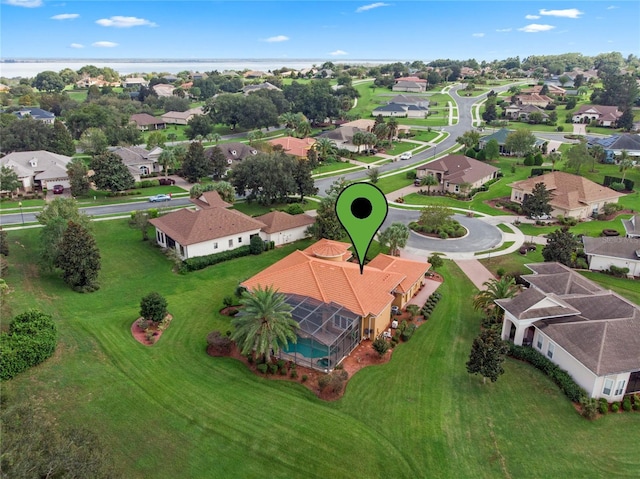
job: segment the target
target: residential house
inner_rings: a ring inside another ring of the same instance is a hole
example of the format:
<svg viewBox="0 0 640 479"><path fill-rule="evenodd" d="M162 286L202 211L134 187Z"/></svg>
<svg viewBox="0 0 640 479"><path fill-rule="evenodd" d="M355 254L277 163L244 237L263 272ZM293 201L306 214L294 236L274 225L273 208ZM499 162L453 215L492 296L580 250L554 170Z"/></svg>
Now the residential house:
<svg viewBox="0 0 640 479"><path fill-rule="evenodd" d="M389 104L375 108L372 112L373 116L394 117L425 118L428 114L428 108L414 105L407 105L395 103L387 103Z"/></svg>
<svg viewBox="0 0 640 479"><path fill-rule="evenodd" d="M317 78L320 78L325 79L325 78L329 79L334 77L335 76L335 72L331 69L322 69L318 71L317 71L315 75L313 75Z"/></svg>
<svg viewBox="0 0 640 479"><path fill-rule="evenodd" d="M176 89L173 85L167 84L157 84L152 87L153 91L154 90L158 97L172 97L175 89Z"/></svg>
<svg viewBox="0 0 640 479"><path fill-rule="evenodd" d="M206 73L196 72L192 72L191 71L190 76L193 81L199 80L203 80L208 78L208 76ZM184 89L184 84L183 87Z"/></svg>
<svg viewBox="0 0 640 479"><path fill-rule="evenodd" d="M166 75L162 77L162 78L170 83L173 83L179 80L179 77L178 77L174 75Z"/></svg>
<svg viewBox="0 0 640 479"><path fill-rule="evenodd" d="M196 107L183 112L171 111L166 113L161 116L161 119L167 124L172 124L187 125L188 123L193 117L204 114L202 107Z"/></svg>
<svg viewBox="0 0 640 479"><path fill-rule="evenodd" d="M264 82L259 84L253 85L247 85L242 88L243 93L246 95L261 90L265 90L282 91L281 89L274 85L268 82Z"/></svg>
<svg viewBox="0 0 640 479"><path fill-rule="evenodd" d="M14 152L0 158L0 166L10 168L15 172L22 184L21 188L26 192L30 192L35 190L50 189L54 185L61 185L66 188L71 187L67 173L67 166L72 159L68 156L57 154L42 150L34 151Z"/></svg>
<svg viewBox="0 0 640 479"><path fill-rule="evenodd" d="M339 149L346 149L350 151L357 152L360 148L352 143L353 135L358 131L366 133L367 131L356 127L348 126L345 124L333 130L326 131L319 134L316 138L327 138L333 141Z"/></svg>
<svg viewBox="0 0 640 479"><path fill-rule="evenodd" d="M606 271L612 266L629 269L628 275L640 277L640 237L631 238L627 237L600 237L596 238L583 236L584 253L587 255L590 270Z"/></svg>
<svg viewBox="0 0 640 479"><path fill-rule="evenodd" d="M628 219L623 219L622 222L625 229L627 239L628 238L640 238L640 215L635 215Z"/></svg>
<svg viewBox="0 0 640 479"><path fill-rule="evenodd" d="M531 105L536 106L541 108L545 108L551 103L553 103L553 99L545 95L541 95L536 93L529 94L521 94L515 95L515 99L517 104L522 105Z"/></svg>
<svg viewBox="0 0 640 479"><path fill-rule="evenodd" d="M344 123L340 126L347 127L356 128L364 132L371 132L375 125L375 120L369 119L359 119ZM410 132L410 126L398 124L397 129L397 133L401 133L406 134Z"/></svg>
<svg viewBox="0 0 640 479"><path fill-rule="evenodd" d="M438 181L438 185L431 187L433 191L438 191L456 193L464 193L481 186L485 183L497 177L499 169L488 164L468 157L463 155L448 155L444 157L422 165L417 168L417 177L422 178L428 176L434 176Z"/></svg>
<svg viewBox="0 0 640 479"><path fill-rule="evenodd" d="M592 147L599 144L604 150L606 155L603 161L605 163L613 164L617 161L617 157L621 155L623 150L627 152L628 156L633 157L640 157L640 134L624 133L626 134L615 134L605 138L597 137L587 137L588 146Z"/></svg>
<svg viewBox="0 0 640 479"><path fill-rule="evenodd" d="M125 78L122 82L122 87L125 88L134 88L147 87L149 84L149 82L143 78L139 77L131 77L129 78Z"/></svg>
<svg viewBox="0 0 640 479"><path fill-rule="evenodd" d="M549 88L551 91L551 87L557 87L562 88L566 87L570 89L574 87L574 83L575 75L566 73L560 75L552 75L543 81ZM561 75L566 77L570 79L563 84L560 80Z"/></svg>
<svg viewBox="0 0 640 479"><path fill-rule="evenodd" d="M323 239L302 251L296 251L240 284L250 290L259 286L264 287L270 286L286 295L294 295L300 308L305 311L298 336L298 341L314 347L307 348L325 352L318 355L296 349L282 352L282 357L318 369L332 369L364 339L373 339L386 331L391 322L391 305L402 306L419 290L430 265L426 263L391 257L376 258L376 266L366 265L361 275L359 263L347 261L351 258L350 244ZM347 317L337 318L328 324L324 319L329 316L325 311L330 308L348 311Z"/></svg>
<svg viewBox="0 0 640 479"><path fill-rule="evenodd" d="M392 103L404 105L409 106L415 106L424 108L428 109L429 105L429 101L428 97L420 96L413 96L401 94L391 97L391 100L387 103Z"/></svg>
<svg viewBox="0 0 640 479"><path fill-rule="evenodd" d="M565 266L558 263L539 263L526 265L534 274L521 276L530 286L513 298L495 300L496 304L505 311L502 329L502 339L511 341L515 344L531 346L570 374L576 383L586 391L589 397L604 398L609 402L621 400L624 395L640 391L640 307L611 291L603 288Z"/></svg>
<svg viewBox="0 0 640 479"><path fill-rule="evenodd" d="M20 119L29 117L47 124L53 125L55 121L55 114L40 108L32 107L24 107L19 110L12 113Z"/></svg>
<svg viewBox="0 0 640 479"><path fill-rule="evenodd" d="M512 104L505 108L504 111L506 117L513 120L525 121L529 121L530 113L540 113L543 122L548 122L549 116L545 111L538 107L533 105L524 105Z"/></svg>
<svg viewBox="0 0 640 479"><path fill-rule="evenodd" d="M515 130L510 130L503 128L495 132L490 135L483 137L479 140L479 148L484 149L487 143L493 139L494 139L498 142L500 154L505 155L512 155L512 152L506 148L506 141L509 134L515 132ZM543 150L547 140L537 138L533 146L538 149Z"/></svg>
<svg viewBox="0 0 640 479"><path fill-rule="evenodd" d="M400 91L417 93L421 93L426 91L427 85L427 80L421 79L420 78L411 76L412 77L402 77L395 79L395 83L392 88L392 91Z"/></svg>
<svg viewBox="0 0 640 479"><path fill-rule="evenodd" d="M263 240L268 241L273 241L276 247L303 239L308 236L307 231L309 226L315 223L315 218L306 214L301 214L293 215L280 211L275 211L253 218L265 225L261 230L260 235Z"/></svg>
<svg viewBox="0 0 640 479"><path fill-rule="evenodd" d="M6 92L10 90L11 89L8 85L1 83L0 84L0 92Z"/></svg>
<svg viewBox="0 0 640 479"><path fill-rule="evenodd" d="M547 88L549 94L552 95L563 98L567 95L567 90L558 86L554 84L546 84ZM520 93L525 94L536 94L540 95L544 85L534 85L529 87L521 89Z"/></svg>
<svg viewBox="0 0 640 479"><path fill-rule="evenodd" d="M153 130L158 130L166 128L166 124L164 120L160 118L155 117L146 113L132 114L130 118L130 123L135 123L138 129L142 131Z"/></svg>
<svg viewBox="0 0 640 479"><path fill-rule="evenodd" d="M555 171L543 175L530 178L510 184L512 189L511 196L511 201L521 204L526 197L531 194L536 184L544 183L547 191L551 193L549 204L552 208L551 215L555 217L559 215L581 219L586 219L596 214L603 213L604 203L617 203L619 198L625 195L593 182L583 177L559 171Z"/></svg>
<svg viewBox="0 0 640 479"><path fill-rule="evenodd" d="M312 148L316 141L314 138L304 138L302 139L288 136L272 139L267 142L273 146L281 146L284 152L295 157L303 159L307 159L307 153Z"/></svg>
<svg viewBox="0 0 640 479"><path fill-rule="evenodd" d="M610 127L614 126L622 115L622 111L619 111L617 106L589 105L582 105L572 118L573 123L588 123L595 121L598 126Z"/></svg>
<svg viewBox="0 0 640 479"><path fill-rule="evenodd" d="M268 74L262 71L258 71L251 70L247 71L243 74L243 78L250 79L255 79L262 78L268 76Z"/></svg>
<svg viewBox="0 0 640 479"><path fill-rule="evenodd" d="M135 146L128 147L118 147L113 150L113 153L118 156L127 167L136 181L140 181L141 177L159 172L163 169L157 160L164 149L156 147L149 151L143 148Z"/></svg>
<svg viewBox="0 0 640 479"><path fill-rule="evenodd" d="M250 156L254 156L258 154L258 150L246 144L237 142L232 142L228 143L223 143L216 145L224 154L229 166L232 166L235 162L240 161ZM205 156L210 157L213 149L208 147L205 151Z"/></svg>

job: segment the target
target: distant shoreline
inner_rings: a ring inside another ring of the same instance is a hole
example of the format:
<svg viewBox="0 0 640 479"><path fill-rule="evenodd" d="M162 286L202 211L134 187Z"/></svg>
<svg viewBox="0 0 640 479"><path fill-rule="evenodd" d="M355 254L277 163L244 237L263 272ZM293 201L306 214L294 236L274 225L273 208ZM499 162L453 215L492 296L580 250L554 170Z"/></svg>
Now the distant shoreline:
<svg viewBox="0 0 640 479"><path fill-rule="evenodd" d="M338 59L316 58L198 58L194 59L174 58L99 58L0 58L0 63L52 63L65 62L74 63L93 62L126 63L233 63L244 62L275 63L273 62L284 63L290 62L292 63L307 62L322 63L326 62L341 63L381 63L405 62L410 60L388 59Z"/></svg>

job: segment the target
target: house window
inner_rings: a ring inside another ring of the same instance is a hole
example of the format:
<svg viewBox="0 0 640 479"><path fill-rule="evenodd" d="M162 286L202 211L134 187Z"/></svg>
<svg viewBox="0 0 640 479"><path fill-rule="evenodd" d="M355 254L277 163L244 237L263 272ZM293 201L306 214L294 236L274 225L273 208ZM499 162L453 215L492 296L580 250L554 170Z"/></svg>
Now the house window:
<svg viewBox="0 0 640 479"><path fill-rule="evenodd" d="M611 379L605 379L603 390L603 394L608 396L609 394L610 396L611 392L613 385L613 380Z"/></svg>
<svg viewBox="0 0 640 479"><path fill-rule="evenodd" d="M238 237L238 243L242 243L242 237Z"/></svg>
<svg viewBox="0 0 640 479"><path fill-rule="evenodd" d="M228 246L231 247L233 246L233 239L229 239Z"/></svg>
<svg viewBox="0 0 640 479"><path fill-rule="evenodd" d="M455 192L459 192L459 185L455 185Z"/></svg>
<svg viewBox="0 0 640 479"><path fill-rule="evenodd" d="M218 242L214 242L213 247L213 249L218 249Z"/></svg>
<svg viewBox="0 0 640 479"><path fill-rule="evenodd" d="M550 342L548 346L547 355L550 359L553 358L553 357L555 346L554 344Z"/></svg>
<svg viewBox="0 0 640 479"><path fill-rule="evenodd" d="M541 352L543 345L543 340L541 335L539 335L537 339L537 347Z"/></svg>
<svg viewBox="0 0 640 479"><path fill-rule="evenodd" d="M627 380L621 380L617 382L616 388L614 394L615 395L621 395L623 394L626 381Z"/></svg>

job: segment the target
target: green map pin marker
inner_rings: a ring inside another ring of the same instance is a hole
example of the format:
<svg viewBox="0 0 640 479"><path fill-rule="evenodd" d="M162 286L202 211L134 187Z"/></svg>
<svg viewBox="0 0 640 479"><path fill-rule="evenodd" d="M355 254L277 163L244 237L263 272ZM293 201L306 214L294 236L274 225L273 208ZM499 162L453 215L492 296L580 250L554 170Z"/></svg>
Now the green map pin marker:
<svg viewBox="0 0 640 479"><path fill-rule="evenodd" d="M360 266L360 271L363 275L364 260L369 247L376 233L386 218L388 211L388 204L385 196L381 190L372 184L363 182L351 184L342 191L337 199L335 208L338 219L348 234L356 252Z"/></svg>

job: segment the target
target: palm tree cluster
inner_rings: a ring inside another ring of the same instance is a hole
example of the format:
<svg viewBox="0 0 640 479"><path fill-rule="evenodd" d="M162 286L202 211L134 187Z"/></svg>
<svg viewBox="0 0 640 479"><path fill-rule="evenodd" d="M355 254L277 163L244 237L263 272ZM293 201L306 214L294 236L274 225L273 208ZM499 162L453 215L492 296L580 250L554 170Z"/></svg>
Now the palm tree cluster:
<svg viewBox="0 0 640 479"><path fill-rule="evenodd" d="M504 276L499 279L492 279L483 283L486 288L475 295L473 304L475 310L482 310L486 315L489 324L496 324L502 319L503 311L495 304L495 300L499 299L512 298L520 291L520 286L516 284L515 279L510 276Z"/></svg>

